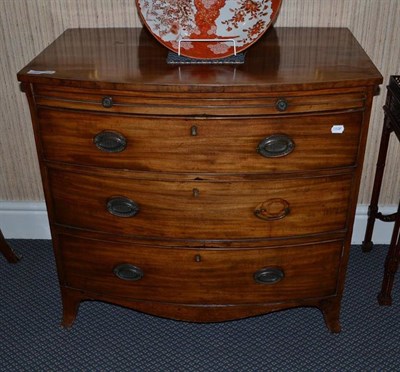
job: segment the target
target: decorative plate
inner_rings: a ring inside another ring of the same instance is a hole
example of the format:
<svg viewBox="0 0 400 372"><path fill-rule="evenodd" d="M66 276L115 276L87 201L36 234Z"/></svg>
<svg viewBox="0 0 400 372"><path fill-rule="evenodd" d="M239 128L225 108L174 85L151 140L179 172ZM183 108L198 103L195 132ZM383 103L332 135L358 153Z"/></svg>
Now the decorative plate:
<svg viewBox="0 0 400 372"><path fill-rule="evenodd" d="M136 0L138 10L143 22L157 40L172 51L187 57L199 59L218 59L230 56L246 49L261 37L276 17L282 0L151 0Z"/></svg>

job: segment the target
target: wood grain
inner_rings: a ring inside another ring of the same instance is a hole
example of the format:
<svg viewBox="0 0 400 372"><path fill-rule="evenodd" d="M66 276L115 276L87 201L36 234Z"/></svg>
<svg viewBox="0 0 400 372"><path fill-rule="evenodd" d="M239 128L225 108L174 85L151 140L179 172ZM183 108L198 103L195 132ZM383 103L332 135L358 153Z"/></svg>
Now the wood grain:
<svg viewBox="0 0 400 372"><path fill-rule="evenodd" d="M284 116L277 118L260 117L254 120L249 117L236 117L228 119L161 116L142 117L138 116L94 115L90 113L39 109L38 113L40 130L44 148L44 157L50 161L123 169L150 171L185 172L264 173L325 169L332 167L354 166L357 160L359 136L363 113L357 110L350 114L346 112L338 114L307 115L292 117ZM282 134L292 141L294 148L288 155L268 158L261 155L256 149L262 146L263 139ZM100 150L94 143L94 138L105 131L124 138L127 145L123 151L112 153ZM342 125L346 128L343 134L331 134L334 125ZM312 128L312 133L304 131L304 127ZM190 134L194 129L195 135Z"/></svg>
<svg viewBox="0 0 400 372"><path fill-rule="evenodd" d="M345 231L347 218L349 196L352 178L350 174L340 176L293 179L286 179L271 180L267 177L254 182L211 182L195 181L189 182L149 180L140 180L116 177L111 170L101 175L80 174L50 169L49 174L49 184L52 190L52 198L54 205L55 223L99 232L156 238L202 240L259 239L282 238L286 236L294 237L303 235L332 232L340 230ZM261 203L276 198L287 200L291 212L283 219L276 221L265 221L255 217L254 212ZM137 203L141 209L136 216L128 218L116 216L107 211L107 202L114 196L121 196Z"/></svg>
<svg viewBox="0 0 400 372"><path fill-rule="evenodd" d="M278 247L272 249L215 250L187 249L168 249L118 244L113 244L113 250L108 249L110 242L97 240L93 241L68 237L64 237L61 249L66 274L62 285L95 293L101 293L132 300L200 305L205 306L238 305L254 303L275 303L331 296L335 294L337 273L339 269L342 246L342 241L307 245L300 247ZM136 281L129 281L118 278L112 271L122 263L129 263L143 271L143 278ZM279 281L272 284L259 284L254 279L254 274L262 268L279 268L285 276ZM281 253L278 257L275 252L278 248Z"/></svg>

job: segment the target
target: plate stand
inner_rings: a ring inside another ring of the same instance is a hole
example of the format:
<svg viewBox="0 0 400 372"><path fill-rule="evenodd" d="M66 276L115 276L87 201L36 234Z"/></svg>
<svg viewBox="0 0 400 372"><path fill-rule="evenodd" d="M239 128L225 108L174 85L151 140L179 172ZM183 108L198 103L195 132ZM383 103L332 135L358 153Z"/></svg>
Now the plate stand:
<svg viewBox="0 0 400 372"><path fill-rule="evenodd" d="M167 64L225 64L244 64L245 60L245 52L238 53L235 55L230 56L219 59L196 59L180 55L174 52L169 51L167 57Z"/></svg>

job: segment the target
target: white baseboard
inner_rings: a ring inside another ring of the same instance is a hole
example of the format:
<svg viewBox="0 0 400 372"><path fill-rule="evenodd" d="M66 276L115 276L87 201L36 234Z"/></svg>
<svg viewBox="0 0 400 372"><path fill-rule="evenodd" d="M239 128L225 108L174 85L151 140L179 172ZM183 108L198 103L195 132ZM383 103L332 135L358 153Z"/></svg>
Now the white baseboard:
<svg viewBox="0 0 400 372"><path fill-rule="evenodd" d="M46 207L44 202L0 202L0 227L4 235L8 239L51 239ZM352 244L361 244L364 238L365 230L367 219L368 205L359 205L357 208L352 240ZM393 227L393 223L385 223L377 220L374 227L373 242L376 244L389 244L391 237ZM396 212L397 206L380 206L379 210L384 214L388 214Z"/></svg>
<svg viewBox="0 0 400 372"><path fill-rule="evenodd" d="M6 239L51 239L46 206L44 202L38 202L0 201L0 227Z"/></svg>
<svg viewBox="0 0 400 372"><path fill-rule="evenodd" d="M361 244L364 239L364 237L368 216L368 205L358 205L356 211L355 221L354 223L352 239L352 244ZM391 239L394 223L383 222L378 220L376 220L374 228L372 240L374 244L389 244ZM391 214L397 211L397 205L385 205L383 206L379 206L379 211L383 214Z"/></svg>

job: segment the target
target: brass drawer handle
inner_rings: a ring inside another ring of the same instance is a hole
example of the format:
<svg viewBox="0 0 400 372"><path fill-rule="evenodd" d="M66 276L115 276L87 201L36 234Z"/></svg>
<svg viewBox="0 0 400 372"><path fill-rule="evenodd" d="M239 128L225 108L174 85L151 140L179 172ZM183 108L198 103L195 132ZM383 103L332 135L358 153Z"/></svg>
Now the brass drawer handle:
<svg viewBox="0 0 400 372"><path fill-rule="evenodd" d="M286 217L290 212L290 208L289 204L286 200L279 198L274 198L263 202L258 205L254 211L255 216L260 219L268 221L272 221L282 219Z"/></svg>
<svg viewBox="0 0 400 372"><path fill-rule="evenodd" d="M275 106L277 110L281 112L286 111L288 107L288 103L286 99L282 98L281 98L277 100Z"/></svg>
<svg viewBox="0 0 400 372"><path fill-rule="evenodd" d="M102 102L102 106L105 108L111 108L113 105L113 98L109 96L105 96L107 97L103 97Z"/></svg>
<svg viewBox="0 0 400 372"><path fill-rule="evenodd" d="M286 156L292 152L295 148L295 144L293 140L288 136L284 134L274 134L263 139L259 144L257 148L257 152L261 155L267 158L278 157Z"/></svg>
<svg viewBox="0 0 400 372"><path fill-rule="evenodd" d="M97 148L103 152L116 153L121 152L125 150L127 145L127 141L125 137L120 133L113 131L102 131L94 136L93 141Z"/></svg>
<svg viewBox="0 0 400 372"><path fill-rule="evenodd" d="M142 269L131 264L120 264L113 269L113 273L120 279L128 281L137 281L143 278L144 274L142 270Z"/></svg>
<svg viewBox="0 0 400 372"><path fill-rule="evenodd" d="M265 268L261 269L255 273L254 274L254 279L257 283L264 284L275 284L282 280L285 276L283 271L281 268L273 267L267 267L269 268Z"/></svg>
<svg viewBox="0 0 400 372"><path fill-rule="evenodd" d="M106 206L108 212L117 217L122 217L126 218L135 216L139 213L140 209L139 205L134 201L128 198L121 196L115 196L108 199Z"/></svg>

